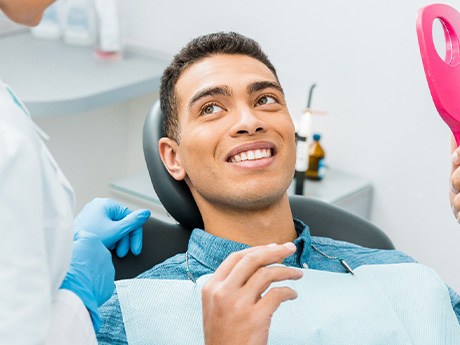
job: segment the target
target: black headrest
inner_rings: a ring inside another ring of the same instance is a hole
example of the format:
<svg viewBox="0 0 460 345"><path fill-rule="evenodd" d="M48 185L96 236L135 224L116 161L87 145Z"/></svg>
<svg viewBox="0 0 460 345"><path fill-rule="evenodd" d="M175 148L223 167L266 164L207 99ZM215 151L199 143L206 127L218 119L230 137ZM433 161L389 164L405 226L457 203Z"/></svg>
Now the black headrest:
<svg viewBox="0 0 460 345"><path fill-rule="evenodd" d="M161 160L158 149L158 142L160 138L165 136L163 122L162 114L159 100L153 106L145 121L143 131L143 146L145 159L154 189L158 197L165 208L174 219L187 228L192 229L197 228L203 228L203 223L201 215L189 189L184 181L176 181L169 173L164 166Z"/></svg>
<svg viewBox="0 0 460 345"><path fill-rule="evenodd" d="M201 215L189 189L184 181L177 181L168 173L161 160L158 149L158 140L164 136L163 121L159 102L155 102L144 123L143 138L144 155L154 189L163 205L170 215L184 227L191 230L195 228L203 228L203 223ZM336 239L350 242L372 248L390 249L394 248L390 239L375 225L357 216L325 202L302 196L290 195L289 199L293 216L302 220L309 225L312 235L330 237Z"/></svg>

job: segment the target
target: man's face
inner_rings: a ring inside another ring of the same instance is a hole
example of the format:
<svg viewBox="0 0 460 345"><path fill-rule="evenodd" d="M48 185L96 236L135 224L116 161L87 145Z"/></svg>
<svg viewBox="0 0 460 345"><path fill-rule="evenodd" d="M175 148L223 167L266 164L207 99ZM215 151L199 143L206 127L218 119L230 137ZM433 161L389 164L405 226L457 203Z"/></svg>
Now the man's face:
<svg viewBox="0 0 460 345"><path fill-rule="evenodd" d="M177 147L177 159L178 165L199 207L208 204L230 210L252 210L269 206L283 197L292 179L295 161L295 133L293 124L286 105L283 92L275 76L264 64L253 58L242 55L216 55L202 60L188 67L179 78L176 85L176 94L178 99L179 129L180 143Z"/></svg>

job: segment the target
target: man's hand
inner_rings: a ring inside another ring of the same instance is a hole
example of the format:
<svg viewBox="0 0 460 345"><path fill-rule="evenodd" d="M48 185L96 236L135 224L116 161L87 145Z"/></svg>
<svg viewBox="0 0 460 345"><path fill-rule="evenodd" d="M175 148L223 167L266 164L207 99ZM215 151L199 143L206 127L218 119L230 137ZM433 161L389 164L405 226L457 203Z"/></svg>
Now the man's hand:
<svg viewBox="0 0 460 345"><path fill-rule="evenodd" d="M460 187L460 147L458 148L455 140L453 136L451 136L451 150L452 154L451 159L452 163L451 170L450 184L449 197L452 210L458 222L460 222L460 193L459 195Z"/></svg>
<svg viewBox="0 0 460 345"><path fill-rule="evenodd" d="M272 315L284 301L295 299L297 295L295 291L287 287L276 287L269 290L262 296L271 283L286 280L299 280L303 275L302 270L280 266L266 266L281 261L295 252L296 248L292 242L281 245L273 244L249 248L245 250L231 254L218 268L211 279L204 285L202 291L203 321L205 341L206 345L242 345L240 344L251 345L267 344L269 331Z"/></svg>

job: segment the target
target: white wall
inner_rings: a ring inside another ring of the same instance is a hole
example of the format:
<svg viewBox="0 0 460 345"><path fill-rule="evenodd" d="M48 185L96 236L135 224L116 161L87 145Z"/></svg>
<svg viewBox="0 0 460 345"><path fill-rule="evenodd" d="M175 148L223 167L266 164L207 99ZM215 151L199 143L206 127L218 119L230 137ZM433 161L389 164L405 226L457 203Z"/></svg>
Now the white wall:
<svg viewBox="0 0 460 345"><path fill-rule="evenodd" d="M108 183L124 178L140 171L146 169L142 147L142 128L145 117L152 103L157 99L157 94L140 97L130 101L85 112L68 115L35 117L34 120L51 138L46 144L76 192L76 208L77 212L88 202L95 197L109 197Z"/></svg>
<svg viewBox="0 0 460 345"><path fill-rule="evenodd" d="M460 264L460 227L452 215L447 197L449 168L449 131L438 117L430 97L419 54L415 26L415 20L418 9L430 1L379 1L373 0L323 1L303 0L293 1L243 1L190 0L161 1L139 0L134 2L122 1L123 14L126 25L126 39L128 43L175 54L190 38L213 31L234 30L254 38L260 42L278 70L281 81L285 89L292 116L297 118L305 104L309 86L314 82L318 83L312 107L329 111L329 116L315 118L314 125L323 135L329 165L333 168L353 173L372 180L375 187L375 201L373 207L373 221L388 233L398 248L437 270L447 282L460 292L460 276L457 269ZM460 10L460 0L450 2Z"/></svg>

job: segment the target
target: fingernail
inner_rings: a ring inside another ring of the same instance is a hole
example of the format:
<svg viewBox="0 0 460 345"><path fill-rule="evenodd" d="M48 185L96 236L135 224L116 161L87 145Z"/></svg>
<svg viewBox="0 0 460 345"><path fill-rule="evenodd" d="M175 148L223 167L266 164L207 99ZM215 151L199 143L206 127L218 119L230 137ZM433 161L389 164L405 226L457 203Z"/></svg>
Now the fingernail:
<svg viewBox="0 0 460 345"><path fill-rule="evenodd" d="M458 151L454 151L451 156L451 160L453 164L457 165L460 164L460 158L457 152Z"/></svg>
<svg viewBox="0 0 460 345"><path fill-rule="evenodd" d="M271 243L266 246L268 247L274 247L278 245L275 243Z"/></svg>
<svg viewBox="0 0 460 345"><path fill-rule="evenodd" d="M288 248L292 250L296 250L296 246L293 244L295 243L289 242L285 243L283 245Z"/></svg>
<svg viewBox="0 0 460 345"><path fill-rule="evenodd" d="M455 187L451 185L450 188L450 189L453 194L457 194L458 192Z"/></svg>

